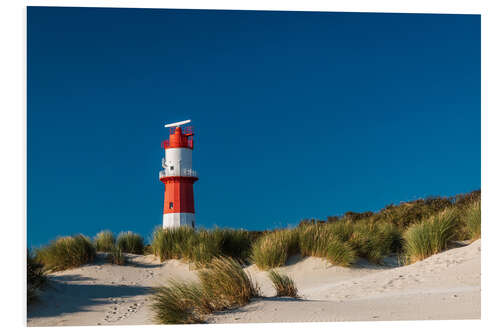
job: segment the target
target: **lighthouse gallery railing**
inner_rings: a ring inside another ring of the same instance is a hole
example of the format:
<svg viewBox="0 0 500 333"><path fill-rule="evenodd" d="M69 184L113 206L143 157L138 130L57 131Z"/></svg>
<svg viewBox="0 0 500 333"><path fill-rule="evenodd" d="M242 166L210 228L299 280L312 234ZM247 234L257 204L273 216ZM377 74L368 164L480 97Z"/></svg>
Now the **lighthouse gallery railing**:
<svg viewBox="0 0 500 333"><path fill-rule="evenodd" d="M195 170L191 169L183 168L180 172L175 170L171 171L172 170L161 170L159 173L159 179L171 176L175 176L192 177L197 177L197 173Z"/></svg>

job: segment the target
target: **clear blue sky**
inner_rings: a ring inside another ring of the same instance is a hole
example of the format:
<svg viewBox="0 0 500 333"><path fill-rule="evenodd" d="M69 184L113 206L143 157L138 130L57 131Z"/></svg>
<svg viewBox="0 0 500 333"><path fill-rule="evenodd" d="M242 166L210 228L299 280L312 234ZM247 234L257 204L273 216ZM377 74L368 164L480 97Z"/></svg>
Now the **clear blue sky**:
<svg viewBox="0 0 500 333"><path fill-rule="evenodd" d="M450 195L480 189L480 15L441 15L169 10L28 7L28 151L28 246L39 246L60 235L82 233L92 236L103 229L132 230L148 238L152 230L162 222L164 185L158 179L162 155L161 141L168 136L162 124L192 118L195 131L194 165L201 178L195 185L197 225L257 229L294 225L302 218L321 218L350 211L381 210L385 205L432 195Z"/></svg>

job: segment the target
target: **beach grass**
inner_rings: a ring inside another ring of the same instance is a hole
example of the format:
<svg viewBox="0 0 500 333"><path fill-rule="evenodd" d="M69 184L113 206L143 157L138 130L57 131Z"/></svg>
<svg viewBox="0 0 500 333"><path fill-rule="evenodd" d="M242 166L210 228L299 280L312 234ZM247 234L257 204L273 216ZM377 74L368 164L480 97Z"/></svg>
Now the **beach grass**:
<svg viewBox="0 0 500 333"><path fill-rule="evenodd" d="M47 245L36 250L35 257L39 262L43 264L45 269L53 271L65 270L65 269L77 267L91 262L94 260L96 252L94 246L89 238L80 234L79 235L62 237L58 238Z"/></svg>
<svg viewBox="0 0 500 333"><path fill-rule="evenodd" d="M438 253L448 248L450 242L456 236L458 221L457 211L452 208L439 213L432 217L410 227L404 232L404 256L406 263L410 264Z"/></svg>
<svg viewBox="0 0 500 333"><path fill-rule="evenodd" d="M352 235L347 242L349 243L356 253L358 257L364 258L368 261L379 264L383 258L391 253L400 251L402 244L402 233L398 227L389 223L380 222L378 223L362 222L354 223Z"/></svg>
<svg viewBox="0 0 500 333"><path fill-rule="evenodd" d="M252 262L256 264L259 269L269 269L285 265L287 258L292 255L298 252L299 248L298 243L298 234L296 229L282 229L265 235L256 240L252 247L251 256Z"/></svg>
<svg viewBox="0 0 500 333"><path fill-rule="evenodd" d="M204 315L207 311L203 305L207 304L205 295L199 284L195 283L191 283L179 282L171 279L168 285L156 288L153 296L151 308L154 314L154 319L157 324L192 324L204 322Z"/></svg>
<svg viewBox="0 0 500 333"><path fill-rule="evenodd" d="M114 246L109 252L107 256L108 261L113 264L118 265L125 265L126 261L126 259L122 251L118 246Z"/></svg>
<svg viewBox="0 0 500 333"><path fill-rule="evenodd" d="M252 297L260 296L259 288L246 273L240 263L231 257L218 257L213 259L205 268L197 272L199 282L193 282L187 283L174 280L170 280L168 285L157 288L153 297L152 309L154 314L155 321L160 324L188 324L205 322L206 315L213 312L233 308L247 304Z"/></svg>
<svg viewBox="0 0 500 333"><path fill-rule="evenodd" d="M116 241L116 245L122 252L126 253L139 254L143 254L144 250L144 244L143 237L138 234L128 231L126 232L121 232L118 236Z"/></svg>
<svg viewBox="0 0 500 333"><path fill-rule="evenodd" d="M27 254L27 304L29 305L33 303L38 297L40 290L45 286L47 281L47 277L43 268L43 264L37 261L32 252L31 253L28 249Z"/></svg>
<svg viewBox="0 0 500 333"><path fill-rule="evenodd" d="M96 251L105 252L110 252L114 249L115 245L115 237L113 233L108 230L104 230L100 232L94 237L94 245L96 249Z"/></svg>
<svg viewBox="0 0 500 333"><path fill-rule="evenodd" d="M334 239L328 244L325 257L327 261L334 265L348 267L356 262L357 258L356 251L352 249L352 248L348 243L335 239Z"/></svg>
<svg viewBox="0 0 500 333"><path fill-rule="evenodd" d="M208 297L212 303L212 308L217 311L247 304L251 298L259 296L260 292L258 286L253 282L251 278L243 269L242 265L232 258L228 257L219 257L213 259L207 267L207 268L199 271L198 275L204 292Z"/></svg>
<svg viewBox="0 0 500 333"><path fill-rule="evenodd" d="M481 238L481 202L472 203L465 213L465 223L467 234L470 239L475 240Z"/></svg>
<svg viewBox="0 0 500 333"><path fill-rule="evenodd" d="M296 298L298 297L298 290L293 280L288 276L284 274L279 273L274 270L270 270L268 274L272 282L277 294L276 296L281 297L286 296Z"/></svg>
<svg viewBox="0 0 500 333"><path fill-rule="evenodd" d="M216 228L212 230L201 229L196 231L189 227L184 227L165 229L158 227L153 232L151 245L153 254L159 257L161 261L169 259L182 259L194 263L200 267L207 264L214 258L221 256L226 256L235 258L242 261L247 261L251 246L251 237L249 232L244 230L224 229Z"/></svg>

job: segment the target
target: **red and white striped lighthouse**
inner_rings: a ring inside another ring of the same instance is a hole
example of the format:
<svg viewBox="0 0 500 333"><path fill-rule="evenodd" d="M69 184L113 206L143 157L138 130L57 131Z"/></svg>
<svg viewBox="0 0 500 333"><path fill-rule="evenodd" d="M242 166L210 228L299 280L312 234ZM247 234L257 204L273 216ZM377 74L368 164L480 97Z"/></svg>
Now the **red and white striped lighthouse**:
<svg viewBox="0 0 500 333"><path fill-rule="evenodd" d="M193 184L198 180L196 172L192 168L193 134L192 126L181 126L190 122L190 120L180 122L164 125L170 129L169 139L162 142L162 146L165 150L165 156L162 160L162 164L163 168L160 172L159 178L165 185L165 190L163 216L163 228L174 228L182 226L186 226L195 227L195 220L194 199Z"/></svg>

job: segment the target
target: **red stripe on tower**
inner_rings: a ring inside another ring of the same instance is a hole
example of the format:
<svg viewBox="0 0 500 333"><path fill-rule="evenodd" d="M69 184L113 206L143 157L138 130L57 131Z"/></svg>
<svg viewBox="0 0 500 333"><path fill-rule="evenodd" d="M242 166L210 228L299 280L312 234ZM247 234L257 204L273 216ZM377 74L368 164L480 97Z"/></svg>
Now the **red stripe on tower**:
<svg viewBox="0 0 500 333"><path fill-rule="evenodd" d="M193 134L192 126L180 126L190 122L190 120L178 123L170 124L164 126L170 128L170 134L169 139L163 142L162 146L165 150L165 156L162 161L163 170L160 173L160 179L165 185L165 190L163 216L163 228L174 228L182 226L186 226L195 227L194 193L193 188L193 184L198 180L196 172L192 168Z"/></svg>

